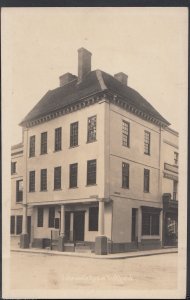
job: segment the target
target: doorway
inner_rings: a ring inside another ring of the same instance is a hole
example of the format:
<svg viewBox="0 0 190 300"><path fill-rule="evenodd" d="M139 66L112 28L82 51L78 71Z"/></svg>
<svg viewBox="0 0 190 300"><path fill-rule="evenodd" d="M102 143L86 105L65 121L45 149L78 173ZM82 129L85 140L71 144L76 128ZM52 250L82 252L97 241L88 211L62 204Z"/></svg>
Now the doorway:
<svg viewBox="0 0 190 300"><path fill-rule="evenodd" d="M78 211L74 212L74 222L73 226L74 236L74 240L77 241L84 241L84 230L85 216L85 212L83 211Z"/></svg>

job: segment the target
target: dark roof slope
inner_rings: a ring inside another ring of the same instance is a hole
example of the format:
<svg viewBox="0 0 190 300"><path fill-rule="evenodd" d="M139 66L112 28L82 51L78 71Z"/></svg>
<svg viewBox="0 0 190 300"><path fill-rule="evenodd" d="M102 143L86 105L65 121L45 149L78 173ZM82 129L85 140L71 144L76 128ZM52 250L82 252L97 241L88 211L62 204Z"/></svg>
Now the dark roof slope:
<svg viewBox="0 0 190 300"><path fill-rule="evenodd" d="M100 70L96 70L89 73L81 83L77 83L77 79L69 83L64 86L48 91L42 98L27 115L24 119L19 125L25 125L29 121L33 121L50 113L54 112L78 101L81 99L100 92L104 91L108 91L113 92L121 96L123 100L130 104L134 106L138 109L148 114L169 125L169 124L153 107L150 103L146 100L137 92L131 88L122 84L116 79L112 76Z"/></svg>

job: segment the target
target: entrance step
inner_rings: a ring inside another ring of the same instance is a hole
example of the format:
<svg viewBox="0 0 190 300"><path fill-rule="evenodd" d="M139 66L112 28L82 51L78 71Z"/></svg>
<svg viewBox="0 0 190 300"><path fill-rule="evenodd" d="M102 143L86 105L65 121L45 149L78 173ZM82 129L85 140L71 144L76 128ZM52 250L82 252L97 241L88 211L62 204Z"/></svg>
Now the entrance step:
<svg viewBox="0 0 190 300"><path fill-rule="evenodd" d="M75 251L75 247L74 243L65 243L64 246L64 251L73 252Z"/></svg>

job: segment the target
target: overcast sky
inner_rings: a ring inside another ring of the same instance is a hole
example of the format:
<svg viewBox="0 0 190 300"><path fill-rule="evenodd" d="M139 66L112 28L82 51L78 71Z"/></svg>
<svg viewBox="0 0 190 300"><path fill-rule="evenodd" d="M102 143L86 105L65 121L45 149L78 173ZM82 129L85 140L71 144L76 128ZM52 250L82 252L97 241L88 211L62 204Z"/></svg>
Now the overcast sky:
<svg viewBox="0 0 190 300"><path fill-rule="evenodd" d="M66 72L70 72L77 75L78 59L77 48L84 47L92 53L92 70L100 69L112 75L121 71L128 75L128 85L136 90L150 102L171 124L173 129L180 130L180 120L179 116L180 104L186 101L187 91L187 8L181 8L47 8L3 8L2 17L2 39L3 43L2 54L3 66L2 70L3 80L5 84L3 96L3 103L7 102L9 109L9 114L11 130L11 145L20 142L22 130L18 124L47 91L59 87L59 76Z"/></svg>

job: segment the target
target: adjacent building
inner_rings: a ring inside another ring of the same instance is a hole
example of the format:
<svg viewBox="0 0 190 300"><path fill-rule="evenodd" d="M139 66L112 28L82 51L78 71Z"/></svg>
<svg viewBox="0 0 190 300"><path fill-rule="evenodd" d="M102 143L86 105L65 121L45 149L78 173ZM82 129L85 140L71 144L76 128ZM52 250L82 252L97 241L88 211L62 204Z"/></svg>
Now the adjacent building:
<svg viewBox="0 0 190 300"><path fill-rule="evenodd" d="M11 228L12 243L19 243L21 248L32 247L48 247L62 251L76 251L81 248L90 249L97 254L103 254L121 252L139 249L159 248L165 245L177 245L177 223L178 199L177 195L178 173L178 133L171 129L168 122L154 109L152 105L137 92L128 86L128 76L121 72L112 76L100 70L91 71L91 53L82 47L78 52L78 76L67 73L60 77L60 87L49 91L45 95L29 113L20 124L23 130L23 142L12 147L12 161L11 165L12 179Z"/></svg>

